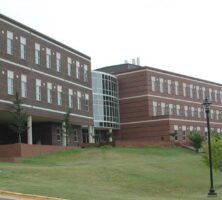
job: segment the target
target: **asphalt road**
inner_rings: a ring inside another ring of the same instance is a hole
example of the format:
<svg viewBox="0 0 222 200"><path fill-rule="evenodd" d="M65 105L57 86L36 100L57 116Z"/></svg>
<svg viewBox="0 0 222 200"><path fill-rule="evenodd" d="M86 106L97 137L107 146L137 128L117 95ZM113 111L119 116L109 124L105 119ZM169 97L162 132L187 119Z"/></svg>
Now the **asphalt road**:
<svg viewBox="0 0 222 200"><path fill-rule="evenodd" d="M0 200L14 200L12 198L8 198L0 197Z"/></svg>

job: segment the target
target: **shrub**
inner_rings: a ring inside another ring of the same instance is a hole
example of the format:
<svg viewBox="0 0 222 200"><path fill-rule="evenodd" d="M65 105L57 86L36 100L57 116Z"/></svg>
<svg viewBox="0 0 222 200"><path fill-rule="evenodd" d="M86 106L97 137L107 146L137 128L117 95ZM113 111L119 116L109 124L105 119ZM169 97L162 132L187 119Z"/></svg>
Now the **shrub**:
<svg viewBox="0 0 222 200"><path fill-rule="evenodd" d="M202 146L203 140L204 142L204 137L197 131L194 132L189 135L189 138L192 146L195 148L196 152L199 152L199 150Z"/></svg>
<svg viewBox="0 0 222 200"><path fill-rule="evenodd" d="M211 139L211 150L212 154L213 168L222 172L222 135L216 134ZM203 159L205 163L209 166L209 161L208 148L208 144L205 144L204 147L204 152Z"/></svg>

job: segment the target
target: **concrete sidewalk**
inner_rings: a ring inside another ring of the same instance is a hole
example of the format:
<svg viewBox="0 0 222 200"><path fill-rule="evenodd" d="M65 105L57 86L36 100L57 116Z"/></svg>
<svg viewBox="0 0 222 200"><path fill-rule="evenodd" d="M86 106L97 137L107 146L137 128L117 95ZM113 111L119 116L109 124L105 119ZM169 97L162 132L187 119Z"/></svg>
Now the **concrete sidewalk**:
<svg viewBox="0 0 222 200"><path fill-rule="evenodd" d="M19 193L7 191L4 191L0 190L0 198L12 199L17 200L64 200L66 199L59 198L55 198L51 197L43 196L28 194Z"/></svg>

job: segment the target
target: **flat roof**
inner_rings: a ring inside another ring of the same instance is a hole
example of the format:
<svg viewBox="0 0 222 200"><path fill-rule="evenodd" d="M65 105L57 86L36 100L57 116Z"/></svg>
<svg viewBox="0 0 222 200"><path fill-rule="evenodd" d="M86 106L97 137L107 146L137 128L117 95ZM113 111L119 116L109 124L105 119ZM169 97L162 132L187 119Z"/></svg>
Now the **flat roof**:
<svg viewBox="0 0 222 200"><path fill-rule="evenodd" d="M68 50L81 56L86 58L87 59L91 60L92 59L88 56L68 46L52 38L37 31L25 25L10 18L2 14L0 14L0 18L1 18L20 27L29 31L52 42L64 48L68 49Z"/></svg>
<svg viewBox="0 0 222 200"><path fill-rule="evenodd" d="M218 83L202 79L194 77L181 74L160 69L152 67L146 66L141 66L128 63L124 63L126 64L122 64L116 65L108 66L97 69L95 70L100 71L101 71L117 75L129 72L137 71L146 69L151 70L168 74L178 76L182 78L186 78L191 79L198 81L205 82L207 84L213 84L221 87L222 85L221 83ZM130 67L132 68L129 68Z"/></svg>

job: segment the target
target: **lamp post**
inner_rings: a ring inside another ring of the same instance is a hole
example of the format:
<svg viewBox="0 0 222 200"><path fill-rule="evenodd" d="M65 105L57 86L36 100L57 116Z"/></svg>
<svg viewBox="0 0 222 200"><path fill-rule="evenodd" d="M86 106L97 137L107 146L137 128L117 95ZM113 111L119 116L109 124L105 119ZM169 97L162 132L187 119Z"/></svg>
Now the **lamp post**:
<svg viewBox="0 0 222 200"><path fill-rule="evenodd" d="M213 177L212 162L211 145L211 140L210 127L209 118L210 108L211 102L209 102L207 96L204 101L203 105L205 109L207 122L208 138L208 149L209 157L210 173L210 188L208 194L208 196L216 196L217 194L214 189L213 181Z"/></svg>

